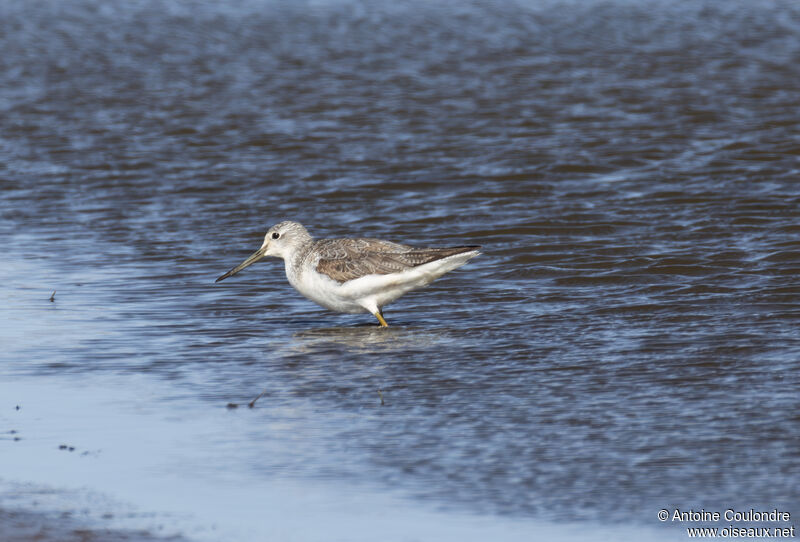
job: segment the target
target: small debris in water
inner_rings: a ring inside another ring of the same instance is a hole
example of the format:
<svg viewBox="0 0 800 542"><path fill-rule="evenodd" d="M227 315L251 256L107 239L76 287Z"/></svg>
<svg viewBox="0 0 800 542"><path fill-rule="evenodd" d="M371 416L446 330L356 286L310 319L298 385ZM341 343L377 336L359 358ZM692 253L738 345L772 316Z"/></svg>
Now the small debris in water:
<svg viewBox="0 0 800 542"><path fill-rule="evenodd" d="M50 297L50 302L54 302L55 300L55 298L56 290L54 290Z"/></svg>
<svg viewBox="0 0 800 542"><path fill-rule="evenodd" d="M258 396L251 401L248 405L249 408L254 408L256 401L262 397L267 394L267 389L263 390Z"/></svg>
<svg viewBox="0 0 800 542"><path fill-rule="evenodd" d="M226 408L230 409L234 409L238 408L239 405L236 403L229 402L228 404L227 402Z"/></svg>
<svg viewBox="0 0 800 542"><path fill-rule="evenodd" d="M383 390L379 389L377 391L379 395L380 399L380 405L383 406L385 405L383 396L382 391Z"/></svg>
<svg viewBox="0 0 800 542"><path fill-rule="evenodd" d="M64 444L60 444L62 445L59 445L59 450L67 450L71 452L75 451L75 447L73 446L68 445Z"/></svg>
<svg viewBox="0 0 800 542"><path fill-rule="evenodd" d="M17 404L15 409L18 411L19 411L21 407L18 405Z"/></svg>

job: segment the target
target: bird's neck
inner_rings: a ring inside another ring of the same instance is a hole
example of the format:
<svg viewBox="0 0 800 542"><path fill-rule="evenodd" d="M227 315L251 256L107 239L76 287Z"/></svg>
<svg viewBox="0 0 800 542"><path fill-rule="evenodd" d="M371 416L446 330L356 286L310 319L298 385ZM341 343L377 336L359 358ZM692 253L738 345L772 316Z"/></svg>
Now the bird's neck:
<svg viewBox="0 0 800 542"><path fill-rule="evenodd" d="M298 246L288 254L284 256L285 269L287 278L292 285L295 285L300 279L303 267L303 262L309 251L312 243L309 238L309 242L302 244Z"/></svg>

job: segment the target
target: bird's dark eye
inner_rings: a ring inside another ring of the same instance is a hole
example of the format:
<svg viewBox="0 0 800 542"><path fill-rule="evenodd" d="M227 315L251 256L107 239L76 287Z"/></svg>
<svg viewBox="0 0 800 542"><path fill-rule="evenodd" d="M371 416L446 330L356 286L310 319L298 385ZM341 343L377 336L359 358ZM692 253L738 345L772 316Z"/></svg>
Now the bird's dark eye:
<svg viewBox="0 0 800 542"><path fill-rule="evenodd" d="M273 240L274 239L278 239L280 236L281 235L277 232L273 232L271 236Z"/></svg>

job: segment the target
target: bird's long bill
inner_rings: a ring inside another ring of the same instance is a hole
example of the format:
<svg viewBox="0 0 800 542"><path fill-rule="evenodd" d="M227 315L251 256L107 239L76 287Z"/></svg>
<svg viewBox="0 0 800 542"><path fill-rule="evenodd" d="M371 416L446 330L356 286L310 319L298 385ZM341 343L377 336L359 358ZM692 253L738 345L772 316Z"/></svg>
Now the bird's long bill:
<svg viewBox="0 0 800 542"><path fill-rule="evenodd" d="M262 247L251 255L244 261L221 276L215 280L215 283L223 280L235 274L254 263L264 258L267 247Z"/></svg>

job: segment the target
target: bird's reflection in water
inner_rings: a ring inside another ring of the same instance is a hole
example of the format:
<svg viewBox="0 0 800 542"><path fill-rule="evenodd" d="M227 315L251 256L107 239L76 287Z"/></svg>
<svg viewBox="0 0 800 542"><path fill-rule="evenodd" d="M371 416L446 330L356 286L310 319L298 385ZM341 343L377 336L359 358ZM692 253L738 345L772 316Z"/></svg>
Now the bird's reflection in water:
<svg viewBox="0 0 800 542"><path fill-rule="evenodd" d="M442 342L451 340L446 330L432 330L402 325L398 325L385 328L373 325L360 325L349 327L342 326L302 330L294 333L291 348L295 353L302 353L311 354L333 349L338 350L345 350L356 353L380 353L384 354L403 351L429 349Z"/></svg>

